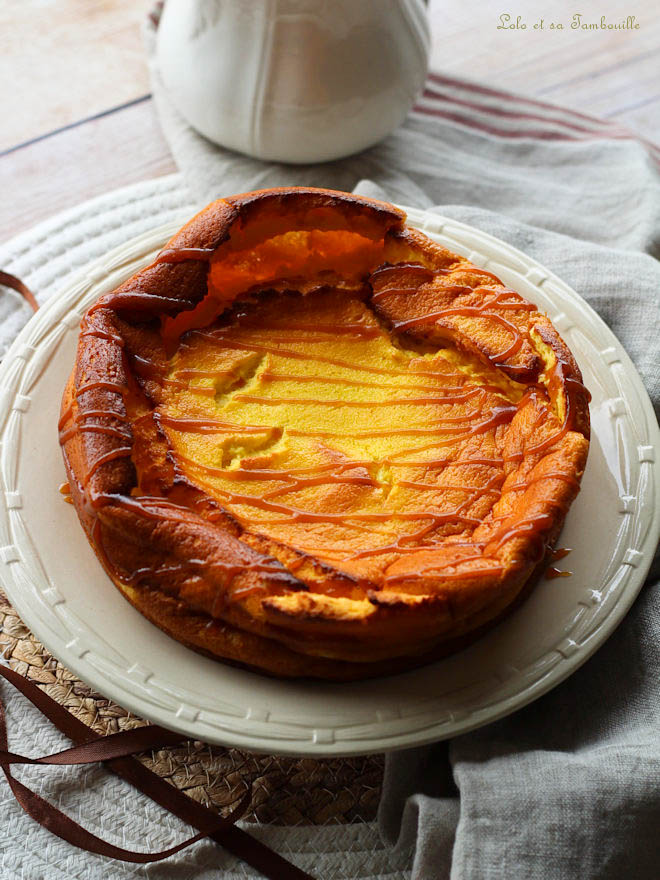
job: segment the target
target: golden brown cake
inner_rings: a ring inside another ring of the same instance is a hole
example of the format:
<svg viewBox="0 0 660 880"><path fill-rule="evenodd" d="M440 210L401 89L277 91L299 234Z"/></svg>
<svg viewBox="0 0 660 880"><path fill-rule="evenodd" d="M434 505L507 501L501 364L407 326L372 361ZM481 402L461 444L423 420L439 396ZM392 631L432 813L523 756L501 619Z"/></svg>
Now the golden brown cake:
<svg viewBox="0 0 660 880"><path fill-rule="evenodd" d="M208 206L172 238L155 262L97 301L83 317L75 366L64 394L60 433L72 497L91 544L116 586L145 616L181 642L213 656L280 676L352 679L405 669L457 649L503 616L533 583L577 493L588 450L588 396L575 360L546 316L492 275L405 226L405 214L391 205L330 190L277 188L221 199Z"/></svg>

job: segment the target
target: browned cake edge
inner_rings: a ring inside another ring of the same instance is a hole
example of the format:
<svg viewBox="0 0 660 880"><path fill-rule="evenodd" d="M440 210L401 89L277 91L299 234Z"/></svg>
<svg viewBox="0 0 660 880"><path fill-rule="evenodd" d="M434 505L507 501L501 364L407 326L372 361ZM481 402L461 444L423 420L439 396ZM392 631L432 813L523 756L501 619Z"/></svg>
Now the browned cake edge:
<svg viewBox="0 0 660 880"><path fill-rule="evenodd" d="M556 539L576 490L586 460L588 425L587 398L576 361L546 317L537 314L536 323L543 341L563 365L563 390L572 407L570 429L552 464L574 478L574 484L559 479L545 498L549 521L531 543L521 535L511 542L510 558L526 557L525 565L490 584L467 582L454 593L438 591L429 602L414 596L370 596L369 616L352 618L352 610L327 613L321 600L271 556L253 549L241 540L241 528L229 518L212 524L193 510L171 509L157 499L146 503L130 496L137 478L130 452L132 433L121 388L137 389L125 353L119 312L131 321L192 308L206 296L206 264L193 261L153 263L93 306L92 332L80 339L77 362L64 395L62 427L94 417L112 431L91 432L73 431L62 445L74 503L96 554L120 590L144 615L180 641L210 654L278 675L350 679L408 668L454 650L505 614L539 570L538 537L544 549ZM227 240L233 225L268 221L282 213L289 219L321 206L338 212L337 224L367 224L369 234L389 235L403 253L412 247L432 264L460 259L416 232L403 227L403 212L382 203L328 191L284 188L220 200L200 213L167 243L166 249L215 248ZM220 561L233 565L231 577L207 576L207 594L217 595L239 580L248 599L222 610L222 619L213 619L197 595L191 605L185 577L153 580L135 589L129 576L143 564L145 553L180 566L203 550L209 563ZM286 609L250 595L251 588L273 588L296 596L297 610L288 621Z"/></svg>

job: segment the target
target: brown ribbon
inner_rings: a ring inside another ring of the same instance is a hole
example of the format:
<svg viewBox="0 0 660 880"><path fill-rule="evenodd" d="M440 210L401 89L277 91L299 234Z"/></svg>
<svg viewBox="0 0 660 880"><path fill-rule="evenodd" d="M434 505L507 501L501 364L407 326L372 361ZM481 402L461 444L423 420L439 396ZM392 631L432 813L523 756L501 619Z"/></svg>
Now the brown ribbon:
<svg viewBox="0 0 660 880"><path fill-rule="evenodd" d="M11 288L21 294L35 312L40 308L33 293L19 278L7 272L0 270L0 284Z"/></svg>
<svg viewBox="0 0 660 880"><path fill-rule="evenodd" d="M315 880L312 876L298 868L261 842L232 824L246 812L251 800L251 786L228 816L223 817L193 800L146 767L131 755L141 751L179 744L188 738L155 725L146 726L99 737L93 730L72 715L31 681L8 667L0 665L0 675L15 687L63 733L77 745L54 754L35 758L26 757L9 751L4 706L0 698L0 766L17 800L23 809L43 827L67 842L86 851L128 862L147 863L162 860L207 837L259 871L270 880ZM198 830L197 834L177 845L161 851L149 853L135 852L112 845L88 831L15 778L10 769L11 764L69 765L84 764L103 761L109 770L129 782L161 806ZM39 306L32 292L21 280L9 273L0 270L0 283L18 291L36 312Z"/></svg>
<svg viewBox="0 0 660 880"><path fill-rule="evenodd" d="M185 737L157 726L151 725L100 737L90 728L71 714L32 682L11 669L0 665L0 675L15 687L63 733L79 745L36 759L9 752L4 707L0 699L0 766L16 798L24 810L41 825L62 839L86 851L133 863L146 863L163 860L207 836L272 880L314 880L309 875L233 824L248 808L252 796L249 789L228 817L220 817L212 810L192 800L131 756L135 752L181 743ZM88 831L20 782L11 773L10 764L66 765L91 763L102 760L112 772L128 781L157 803L197 829L199 833L168 849L150 853L135 852L112 845Z"/></svg>

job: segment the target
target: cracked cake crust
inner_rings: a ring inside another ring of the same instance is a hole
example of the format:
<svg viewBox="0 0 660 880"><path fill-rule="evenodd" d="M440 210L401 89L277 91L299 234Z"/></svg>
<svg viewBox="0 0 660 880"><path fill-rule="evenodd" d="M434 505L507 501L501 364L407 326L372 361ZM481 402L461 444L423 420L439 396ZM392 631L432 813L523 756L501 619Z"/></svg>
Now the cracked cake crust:
<svg viewBox="0 0 660 880"><path fill-rule="evenodd" d="M94 550L118 588L143 614L175 638L207 654L276 675L352 679L405 669L458 649L505 615L534 583L578 490L588 451L588 396L574 358L546 316L496 278L405 226L405 214L391 205L328 190L279 188L222 199L208 206L168 242L156 261L94 304L82 320L77 360L63 397L60 434L74 504Z"/></svg>

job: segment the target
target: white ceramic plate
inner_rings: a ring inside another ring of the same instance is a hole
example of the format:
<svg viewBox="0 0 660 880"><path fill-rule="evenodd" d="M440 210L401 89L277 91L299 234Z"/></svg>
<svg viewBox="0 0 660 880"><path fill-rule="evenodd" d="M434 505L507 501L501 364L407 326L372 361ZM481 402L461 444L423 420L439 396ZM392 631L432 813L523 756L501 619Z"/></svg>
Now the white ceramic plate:
<svg viewBox="0 0 660 880"><path fill-rule="evenodd" d="M497 719L525 705L565 679L603 643L624 616L638 592L652 558L660 530L660 490L659 433L648 397L632 364L613 334L579 296L539 264L502 242L462 223L410 209L409 221L446 246L491 271L546 311L577 357L592 395L592 445L581 493L571 509L559 544L574 549L564 562L573 576L539 583L528 600L492 632L461 653L413 672L360 683L338 684L278 681L204 658L169 638L132 608L107 578L88 544L73 507L65 504L57 489L65 476L56 431L61 394L74 358L80 317L87 306L152 259L179 224L171 224L143 235L95 262L29 321L0 367L0 577L11 602L44 645L91 687L139 715L200 740L271 753L322 756L359 754L417 745L459 734Z"/></svg>

